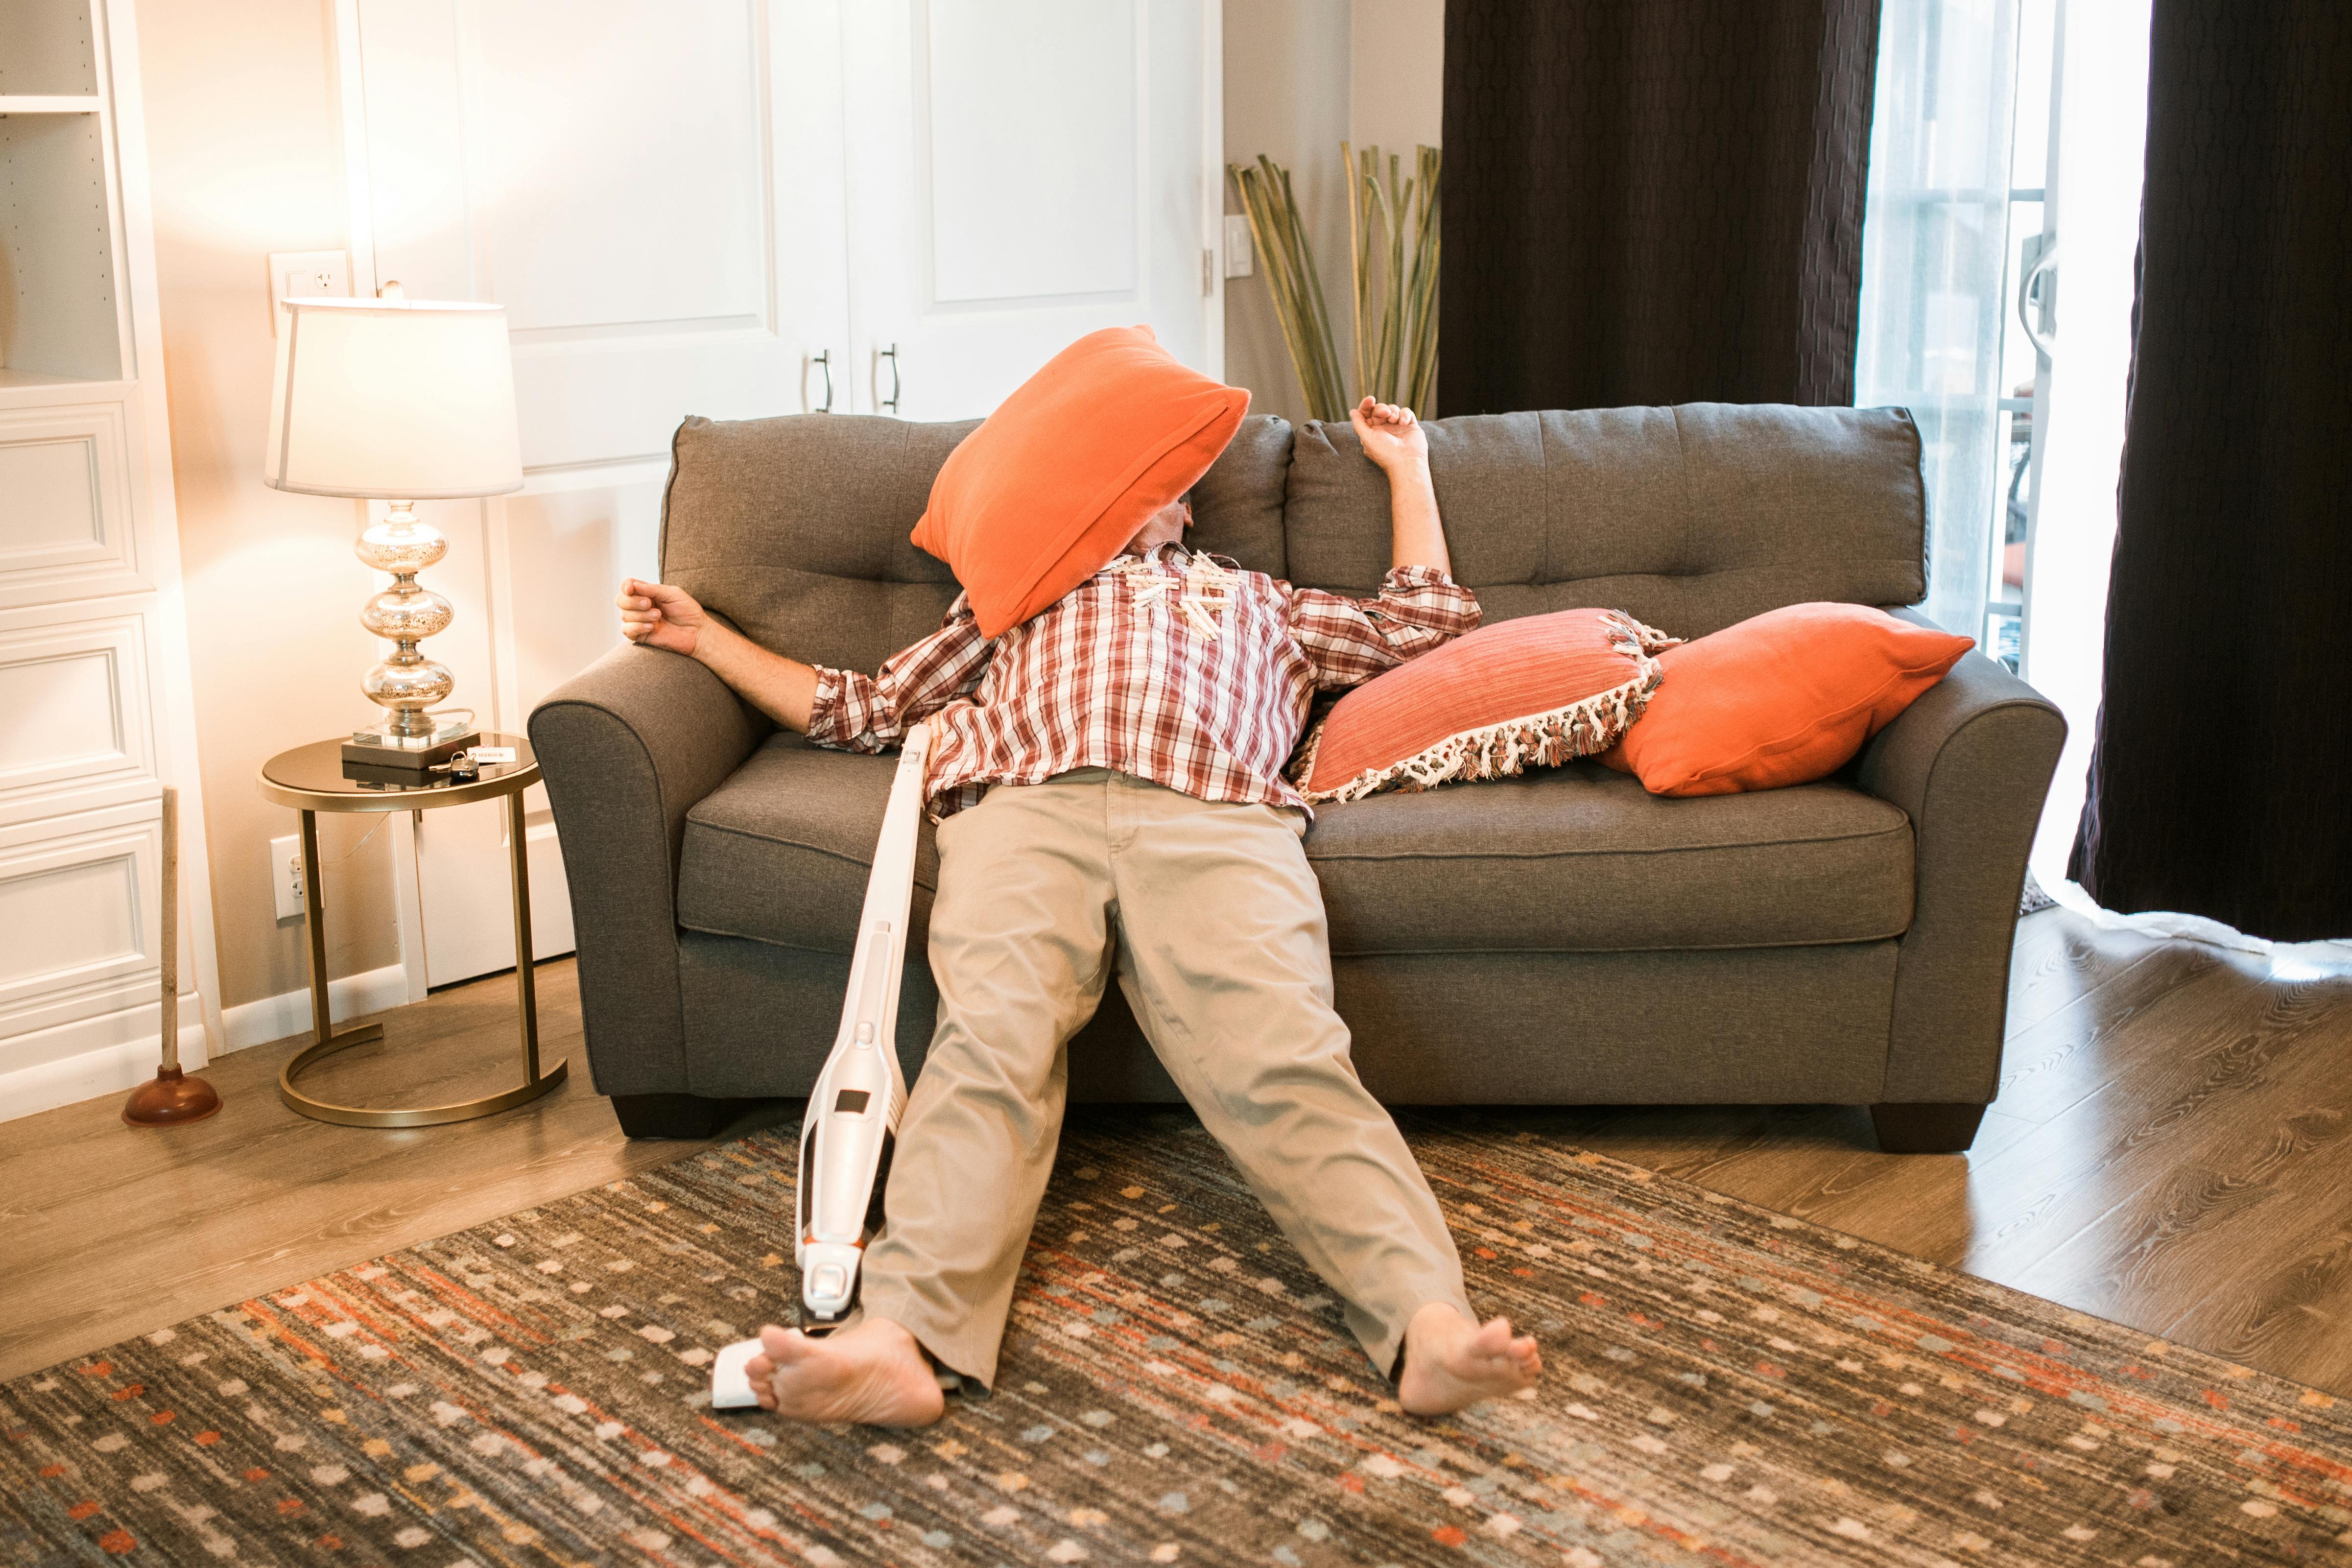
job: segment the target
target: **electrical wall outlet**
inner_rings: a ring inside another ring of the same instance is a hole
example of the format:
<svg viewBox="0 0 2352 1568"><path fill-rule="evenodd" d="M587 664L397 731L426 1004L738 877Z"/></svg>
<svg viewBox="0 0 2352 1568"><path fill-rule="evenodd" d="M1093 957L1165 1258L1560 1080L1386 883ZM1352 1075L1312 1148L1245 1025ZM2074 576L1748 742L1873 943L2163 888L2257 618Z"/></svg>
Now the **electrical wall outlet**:
<svg viewBox="0 0 2352 1568"><path fill-rule="evenodd" d="M1253 237L1247 215L1225 215L1223 220L1224 275L1227 279L1251 277L1255 271Z"/></svg>
<svg viewBox="0 0 2352 1568"><path fill-rule="evenodd" d="M306 868L301 853L301 841L299 835L290 835L270 840L268 854L276 916L280 921L303 918L306 914L305 884Z"/></svg>
<svg viewBox="0 0 2352 1568"><path fill-rule="evenodd" d="M273 335L277 330L278 300L287 298L348 297L352 292L347 252L341 250L268 254L269 304Z"/></svg>

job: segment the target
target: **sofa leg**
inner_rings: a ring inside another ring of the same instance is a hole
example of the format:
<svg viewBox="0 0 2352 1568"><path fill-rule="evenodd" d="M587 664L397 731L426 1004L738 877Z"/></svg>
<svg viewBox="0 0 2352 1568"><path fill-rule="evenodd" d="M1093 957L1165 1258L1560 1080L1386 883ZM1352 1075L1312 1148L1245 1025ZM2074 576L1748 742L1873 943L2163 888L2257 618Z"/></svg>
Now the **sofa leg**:
<svg viewBox="0 0 2352 1568"><path fill-rule="evenodd" d="M682 1093L651 1093L610 1096L612 1106L624 1133L631 1139L702 1140L710 1137L758 1100L711 1098Z"/></svg>
<svg viewBox="0 0 2352 1568"><path fill-rule="evenodd" d="M1955 1153L1969 1149L1987 1107L1979 1103L1877 1103L1869 1108L1879 1144L1884 1152L1895 1153Z"/></svg>

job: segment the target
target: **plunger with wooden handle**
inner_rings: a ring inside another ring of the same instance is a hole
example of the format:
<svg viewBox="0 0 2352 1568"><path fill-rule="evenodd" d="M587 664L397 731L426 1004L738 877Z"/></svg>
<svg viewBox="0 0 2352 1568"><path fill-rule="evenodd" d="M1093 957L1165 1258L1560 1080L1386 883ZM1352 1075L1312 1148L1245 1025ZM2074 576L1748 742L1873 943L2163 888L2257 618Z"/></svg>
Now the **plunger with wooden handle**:
<svg viewBox="0 0 2352 1568"><path fill-rule="evenodd" d="M159 946L161 951L161 1063L155 1079L133 1089L123 1110L123 1121L135 1127L163 1127L200 1121L220 1110L220 1098L205 1079L186 1076L179 1064L177 991L177 790L166 786L162 796Z"/></svg>

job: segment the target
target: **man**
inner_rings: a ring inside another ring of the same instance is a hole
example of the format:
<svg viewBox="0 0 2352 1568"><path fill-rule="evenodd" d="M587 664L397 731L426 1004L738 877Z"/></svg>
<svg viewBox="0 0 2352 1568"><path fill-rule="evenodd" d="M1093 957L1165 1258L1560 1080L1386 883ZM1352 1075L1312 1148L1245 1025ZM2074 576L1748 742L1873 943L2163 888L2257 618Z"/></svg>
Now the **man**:
<svg viewBox="0 0 2352 1568"><path fill-rule="evenodd" d="M1180 500L1147 520L1114 563L1031 620L987 640L960 596L940 631L891 658L876 678L809 666L761 648L711 619L680 589L630 580L616 599L630 639L698 658L778 722L834 748L878 752L929 718L934 735L926 788L940 824L929 955L941 998L936 1032L902 1121L879 1230L864 1257L860 1317L822 1340L769 1326L747 1371L762 1405L800 1420L926 1426L944 1410L937 1368L989 1385L1022 1257L1052 1166L1066 1099L1065 1042L1092 1016L1114 972L1156 1054L1292 1242L1344 1303L1349 1327L1412 1413L1439 1415L1531 1384L1541 1368L1534 1341L1470 1312L1457 1256L1433 1195L1392 1121L1357 1081L1333 996L1324 907L1302 847L1306 805L1281 773L1318 690L1352 686L1477 626L1476 600L1453 581L1423 433L1411 411L1366 400L1350 415L1364 451L1391 481L1393 564L1378 599L1363 603L1234 570L1181 547L1190 511Z"/></svg>

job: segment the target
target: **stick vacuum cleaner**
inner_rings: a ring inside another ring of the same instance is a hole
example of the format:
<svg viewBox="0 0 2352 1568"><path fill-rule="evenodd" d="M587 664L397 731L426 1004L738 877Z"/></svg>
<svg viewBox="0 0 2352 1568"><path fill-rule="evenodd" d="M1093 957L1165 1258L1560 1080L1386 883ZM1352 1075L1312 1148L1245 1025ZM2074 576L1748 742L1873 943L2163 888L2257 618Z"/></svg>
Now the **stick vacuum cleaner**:
<svg viewBox="0 0 2352 1568"><path fill-rule="evenodd" d="M807 1101L798 1160L795 1260L801 1274L804 1331L818 1335L839 1324L856 1302L864 1247L879 1216L879 1200L908 1092L894 1037L931 731L920 724L907 735L896 770L858 924L845 1002L835 1044ZM713 1405L720 1409L755 1404L741 1368L761 1345L755 1339L728 1346L713 1363Z"/></svg>

